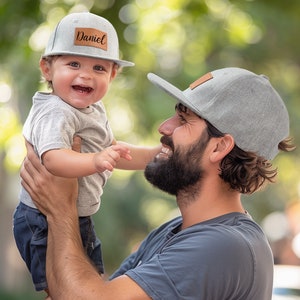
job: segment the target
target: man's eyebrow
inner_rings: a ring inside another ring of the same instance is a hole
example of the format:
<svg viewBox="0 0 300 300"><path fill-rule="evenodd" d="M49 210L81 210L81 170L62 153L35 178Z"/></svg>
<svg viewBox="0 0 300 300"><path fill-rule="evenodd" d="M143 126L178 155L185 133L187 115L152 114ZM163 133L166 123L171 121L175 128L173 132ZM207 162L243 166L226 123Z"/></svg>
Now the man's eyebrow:
<svg viewBox="0 0 300 300"><path fill-rule="evenodd" d="M189 110L190 112L189 108L188 108L184 105L183 104L178 102L175 106L175 110L182 113L188 114Z"/></svg>

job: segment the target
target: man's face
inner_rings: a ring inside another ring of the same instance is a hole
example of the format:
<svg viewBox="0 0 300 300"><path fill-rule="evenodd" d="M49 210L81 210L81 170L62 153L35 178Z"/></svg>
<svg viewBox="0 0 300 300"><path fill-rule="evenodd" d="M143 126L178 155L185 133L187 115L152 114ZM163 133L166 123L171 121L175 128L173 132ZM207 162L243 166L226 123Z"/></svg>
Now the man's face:
<svg viewBox="0 0 300 300"><path fill-rule="evenodd" d="M163 148L162 152L156 156L154 160L148 164L145 170L145 176L148 181L160 189L172 195L177 195L179 191L187 190L200 181L204 174L201 163L204 152L209 139L206 129L205 121L201 119L196 115L189 111L185 113L177 111L177 114L163 123L158 130L163 134L161 141Z"/></svg>

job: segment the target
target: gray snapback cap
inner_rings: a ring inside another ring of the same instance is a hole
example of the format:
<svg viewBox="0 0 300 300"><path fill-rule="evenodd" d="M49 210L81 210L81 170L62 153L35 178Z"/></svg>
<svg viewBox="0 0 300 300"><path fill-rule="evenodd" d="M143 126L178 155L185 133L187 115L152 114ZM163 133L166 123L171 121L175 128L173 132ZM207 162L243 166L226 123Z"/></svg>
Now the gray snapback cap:
<svg viewBox="0 0 300 300"><path fill-rule="evenodd" d="M58 55L76 55L109 60L113 61L123 67L134 66L134 63L119 59L119 43L117 34L112 24L106 19L94 14L87 12L83 12L81 13L72 13L63 18L57 25L50 37L46 49L42 57Z"/></svg>
<svg viewBox="0 0 300 300"><path fill-rule="evenodd" d="M269 160L273 159L279 151L278 144L289 136L289 118L287 110L283 101L271 84L266 76L255 74L247 70L239 68L223 68L206 74L195 81L188 88L183 91L156 75L151 73L148 74L148 79L201 117L209 122L224 134L228 134L233 135L236 145L244 151L251 151Z"/></svg>

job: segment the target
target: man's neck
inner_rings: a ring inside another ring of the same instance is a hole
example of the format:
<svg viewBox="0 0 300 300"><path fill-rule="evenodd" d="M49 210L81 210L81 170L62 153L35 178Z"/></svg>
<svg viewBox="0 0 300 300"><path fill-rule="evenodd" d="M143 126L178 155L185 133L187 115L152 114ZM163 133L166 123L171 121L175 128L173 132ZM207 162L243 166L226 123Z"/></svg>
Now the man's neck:
<svg viewBox="0 0 300 300"><path fill-rule="evenodd" d="M186 193L180 193L177 197L177 202L182 215L183 219L182 229L186 228L198 223L229 213L234 212L238 212L245 213L245 210L242 205L239 192L227 189L229 187L220 186L216 185L213 187L205 189L202 185L201 191L195 195L195 193L187 195Z"/></svg>

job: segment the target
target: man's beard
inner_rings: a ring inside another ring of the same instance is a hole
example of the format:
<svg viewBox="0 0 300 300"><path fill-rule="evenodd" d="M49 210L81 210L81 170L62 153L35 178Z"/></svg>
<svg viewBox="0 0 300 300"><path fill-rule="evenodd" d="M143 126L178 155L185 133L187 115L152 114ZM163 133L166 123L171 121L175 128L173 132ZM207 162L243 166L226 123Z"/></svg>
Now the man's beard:
<svg viewBox="0 0 300 300"><path fill-rule="evenodd" d="M174 146L170 137L164 136L160 139L162 143L169 146L174 151L171 157L167 158L156 158L146 166L144 173L147 180L156 187L172 195L177 195L181 191L189 192L189 189L193 190L192 186L199 182L203 178L204 172L201 166L201 161L209 139L207 131L204 131L199 140L190 146L186 151L184 147L178 147L178 149L174 150Z"/></svg>

